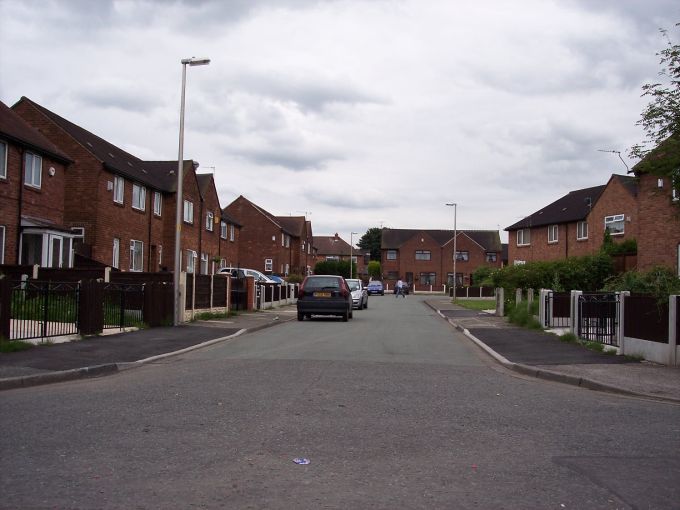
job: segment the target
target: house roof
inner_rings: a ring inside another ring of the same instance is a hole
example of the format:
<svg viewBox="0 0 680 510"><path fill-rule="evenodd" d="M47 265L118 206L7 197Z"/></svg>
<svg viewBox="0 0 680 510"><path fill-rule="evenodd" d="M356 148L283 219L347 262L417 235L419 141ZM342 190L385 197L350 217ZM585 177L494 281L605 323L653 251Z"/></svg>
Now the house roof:
<svg viewBox="0 0 680 510"><path fill-rule="evenodd" d="M279 224L288 232L297 237L301 238L305 238L305 225L306 225L304 216L277 216L276 219Z"/></svg>
<svg viewBox="0 0 680 510"><path fill-rule="evenodd" d="M67 133L104 165L110 171L162 191L171 192L176 192L176 181L177 161L145 161L121 149L107 141L51 111L28 98L23 96L18 103L25 102L31 105ZM187 159L184 163L186 169L187 164L194 165L193 161Z"/></svg>
<svg viewBox="0 0 680 510"><path fill-rule="evenodd" d="M381 249L397 249L411 238L422 233L426 234L433 238L440 246L444 246L453 240L454 236L454 230L391 229L385 228L382 231L381 244ZM484 250L500 252L501 248L500 237L498 231L490 230L456 230L457 236L465 235L481 246Z"/></svg>
<svg viewBox="0 0 680 510"><path fill-rule="evenodd" d="M13 142L34 150L37 152L49 155L56 160L67 164L72 162L67 155L62 152L59 148L5 104L0 101L0 136Z"/></svg>
<svg viewBox="0 0 680 510"><path fill-rule="evenodd" d="M313 236L313 245L317 250L317 254L323 256L330 256L334 255L341 256L350 256L350 244L345 241L336 234L329 236ZM358 253L358 250L354 251Z"/></svg>
<svg viewBox="0 0 680 510"><path fill-rule="evenodd" d="M509 231L546 225L574 222L584 220L606 187L606 185L602 185L593 187L572 191L543 208L504 229Z"/></svg>
<svg viewBox="0 0 680 510"><path fill-rule="evenodd" d="M258 212L276 226L286 233L294 236L298 235L284 227L279 221L279 217L277 217L272 214L251 201L242 195L239 196L221 211L226 215L228 215L227 208L233 204L240 201L250 206ZM235 222L236 225L242 226L242 224ZM236 219L240 222L240 217Z"/></svg>

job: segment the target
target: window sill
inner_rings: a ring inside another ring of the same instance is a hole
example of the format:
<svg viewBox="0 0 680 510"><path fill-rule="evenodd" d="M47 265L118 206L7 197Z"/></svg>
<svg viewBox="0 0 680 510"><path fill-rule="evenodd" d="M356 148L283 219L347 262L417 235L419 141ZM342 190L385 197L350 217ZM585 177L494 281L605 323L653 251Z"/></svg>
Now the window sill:
<svg viewBox="0 0 680 510"><path fill-rule="evenodd" d="M559 241L548 241L547 245L555 245L559 244Z"/></svg>
<svg viewBox="0 0 680 510"><path fill-rule="evenodd" d="M582 238L576 238L577 242L581 242L588 241L588 238L586 237Z"/></svg>
<svg viewBox="0 0 680 510"><path fill-rule="evenodd" d="M531 246L530 242L529 244L517 244L516 247L521 248L527 247Z"/></svg>

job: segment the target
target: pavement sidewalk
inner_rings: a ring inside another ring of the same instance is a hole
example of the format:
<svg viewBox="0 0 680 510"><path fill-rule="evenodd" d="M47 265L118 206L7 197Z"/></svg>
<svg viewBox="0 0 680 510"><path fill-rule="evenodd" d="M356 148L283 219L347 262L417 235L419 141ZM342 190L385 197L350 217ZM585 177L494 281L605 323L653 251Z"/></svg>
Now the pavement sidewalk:
<svg viewBox="0 0 680 510"><path fill-rule="evenodd" d="M102 336L95 336L75 341L38 346L24 351L9 353L0 353L0 390L58 382L113 373L235 337L245 333L269 327L295 318L296 308L290 305L276 309L247 313L243 312L225 319L212 319L175 327L160 327Z"/></svg>
<svg viewBox="0 0 680 510"><path fill-rule="evenodd" d="M680 403L680 368L664 366L649 362L636 362L625 358L593 351L579 345L562 342L557 335L546 332L526 329L512 325L504 318L481 312L471 310L452 304L449 298L426 299L427 304L506 368L535 377L574 385L590 389Z"/></svg>

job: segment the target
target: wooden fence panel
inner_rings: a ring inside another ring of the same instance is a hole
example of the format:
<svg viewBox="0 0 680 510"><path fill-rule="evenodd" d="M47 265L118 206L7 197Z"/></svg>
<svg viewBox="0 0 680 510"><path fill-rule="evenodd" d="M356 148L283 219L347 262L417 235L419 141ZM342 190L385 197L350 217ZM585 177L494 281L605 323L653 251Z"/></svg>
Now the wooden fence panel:
<svg viewBox="0 0 680 510"><path fill-rule="evenodd" d="M632 295L625 298L624 317L624 336L662 343L668 343L669 339L669 332L668 327L669 307L669 303L659 303L655 297L642 295Z"/></svg>
<svg viewBox="0 0 680 510"><path fill-rule="evenodd" d="M227 285L229 276L221 276L215 275L213 279L213 307L227 307Z"/></svg>
<svg viewBox="0 0 680 510"><path fill-rule="evenodd" d="M210 285L211 275L199 275L195 275L196 280L195 291L195 309L205 309L210 308L211 298L211 292ZM189 286L187 294L191 293Z"/></svg>

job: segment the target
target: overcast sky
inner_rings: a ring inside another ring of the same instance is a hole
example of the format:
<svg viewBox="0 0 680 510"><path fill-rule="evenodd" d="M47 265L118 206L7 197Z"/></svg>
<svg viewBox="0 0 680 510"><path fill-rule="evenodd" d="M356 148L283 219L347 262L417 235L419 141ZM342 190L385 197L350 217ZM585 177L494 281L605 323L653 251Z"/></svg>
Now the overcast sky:
<svg viewBox="0 0 680 510"><path fill-rule="evenodd" d="M630 167L626 151L645 136L636 123L647 100L640 97L642 84L657 80L660 59L655 55L666 43L658 29L665 28L677 40L680 3L675 0L490 0L467 2L448 0L326 0L122 1L88 0L58 1L0 0L0 100L11 106L23 95L142 159L177 160L182 57L210 57L210 66L187 68L184 158L200 162L199 171L213 171L222 207L241 194L276 215L308 215L316 236L336 233L355 242L370 227L453 229L453 210L443 204L456 201L458 229L502 229L574 189L604 184L612 173L627 172L618 156L597 149L619 150Z"/></svg>

